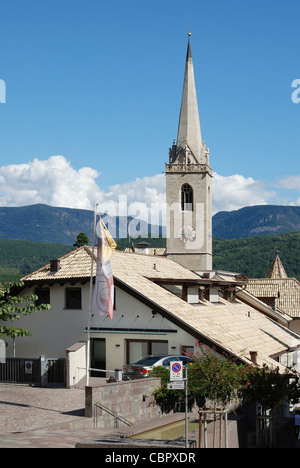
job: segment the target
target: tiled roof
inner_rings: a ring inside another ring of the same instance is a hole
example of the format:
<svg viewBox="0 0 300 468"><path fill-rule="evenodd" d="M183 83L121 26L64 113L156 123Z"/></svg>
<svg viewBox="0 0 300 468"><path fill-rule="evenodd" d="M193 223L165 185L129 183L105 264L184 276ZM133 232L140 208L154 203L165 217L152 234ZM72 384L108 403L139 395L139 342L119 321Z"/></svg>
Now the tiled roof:
<svg viewBox="0 0 300 468"><path fill-rule="evenodd" d="M56 272L51 272L50 267L50 263L36 271L26 276L21 280L26 281L36 281L58 280L81 278L86 278L90 277L91 271L91 258L85 247L81 247L71 252L60 258L60 269Z"/></svg>
<svg viewBox="0 0 300 468"><path fill-rule="evenodd" d="M276 298L276 305L286 313L292 317L300 317L300 282L294 278L278 279L264 278L262 279L249 279L247 286L247 291L259 298Z"/></svg>
<svg viewBox="0 0 300 468"><path fill-rule="evenodd" d="M250 305L264 313L271 318L274 319L286 327L289 327L289 324L294 320L290 316L277 306L276 307L276 311L260 299L250 293L244 289L238 291L236 295L240 299L244 302Z"/></svg>
<svg viewBox="0 0 300 468"><path fill-rule="evenodd" d="M169 320L174 320L183 326L197 339L201 340L201 336L247 362L250 362L250 351L258 351L258 364L277 365L275 361L270 357L287 351L288 349L300 346L300 336L285 328L240 300L232 303L220 298L220 303L211 303L205 300L202 304L195 306L189 304L159 285L152 281L156 279L199 280L199 276L166 257L158 256L152 256L116 251L112 258L112 268L115 279L123 284L141 298L145 298L161 311L165 311ZM23 278L27 285L37 281L60 280L89 277L91 269L91 247L82 247L60 259L60 271L51 274L49 265Z"/></svg>
<svg viewBox="0 0 300 468"><path fill-rule="evenodd" d="M164 256L155 256L131 253L127 252L116 251L111 259L114 276L122 275L122 278L139 277L143 276L149 278L170 278L195 280L199 280L199 276ZM58 280L82 278L89 278L91 274L91 258L92 248L88 246L78 249L60 258L60 269L56 272L50 272L50 264L24 277L23 281L35 281ZM96 270L94 261L94 266L93 270L95 275ZM93 256L96 260L96 249Z"/></svg>
<svg viewBox="0 0 300 468"><path fill-rule="evenodd" d="M264 299L268 298L276 300L276 306L282 310L291 317L295 318L300 317L300 282L294 278L289 278L278 255L278 250L276 254L271 266L265 278L257 279L249 279L247 286L247 291L258 298Z"/></svg>
<svg viewBox="0 0 300 468"><path fill-rule="evenodd" d="M166 248L157 248L147 247L147 254L150 255L162 256L166 254ZM132 253L132 248L127 248L126 247L125 252ZM135 251L138 251L139 249L137 245L135 247Z"/></svg>
<svg viewBox="0 0 300 468"><path fill-rule="evenodd" d="M288 278L287 274L279 257L278 252L276 252L276 255L268 272L266 276L266 278L274 278L272 279L279 278Z"/></svg>

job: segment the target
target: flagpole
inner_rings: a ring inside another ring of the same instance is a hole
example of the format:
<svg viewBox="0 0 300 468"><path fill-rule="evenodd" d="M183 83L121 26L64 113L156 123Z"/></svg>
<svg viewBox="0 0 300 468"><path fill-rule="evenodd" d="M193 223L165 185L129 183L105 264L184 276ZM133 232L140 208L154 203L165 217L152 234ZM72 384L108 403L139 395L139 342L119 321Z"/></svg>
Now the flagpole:
<svg viewBox="0 0 300 468"><path fill-rule="evenodd" d="M87 342L86 367L86 386L90 385L89 384L90 374L90 365L91 331L92 308L93 275L94 269L94 252L95 248L96 226L96 220L97 214L96 210L97 210L98 203L95 203L94 208L94 213L93 236L92 248L91 263L91 273L90 278L89 299L89 303L88 324L87 331L88 335Z"/></svg>

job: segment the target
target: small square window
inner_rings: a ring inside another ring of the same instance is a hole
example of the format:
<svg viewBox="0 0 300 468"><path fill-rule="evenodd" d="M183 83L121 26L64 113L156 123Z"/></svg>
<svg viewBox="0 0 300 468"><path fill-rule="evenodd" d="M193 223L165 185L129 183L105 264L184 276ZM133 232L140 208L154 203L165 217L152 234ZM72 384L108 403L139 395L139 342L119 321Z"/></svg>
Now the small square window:
<svg viewBox="0 0 300 468"><path fill-rule="evenodd" d="M37 306L39 306L42 304L50 304L50 288L42 287L44 288L36 288L35 290L35 294L38 298L35 302L36 307Z"/></svg>
<svg viewBox="0 0 300 468"><path fill-rule="evenodd" d="M82 309L82 305L81 288L66 288L66 309Z"/></svg>
<svg viewBox="0 0 300 468"><path fill-rule="evenodd" d="M186 345L182 345L180 348L182 352L182 354L194 354L194 346Z"/></svg>

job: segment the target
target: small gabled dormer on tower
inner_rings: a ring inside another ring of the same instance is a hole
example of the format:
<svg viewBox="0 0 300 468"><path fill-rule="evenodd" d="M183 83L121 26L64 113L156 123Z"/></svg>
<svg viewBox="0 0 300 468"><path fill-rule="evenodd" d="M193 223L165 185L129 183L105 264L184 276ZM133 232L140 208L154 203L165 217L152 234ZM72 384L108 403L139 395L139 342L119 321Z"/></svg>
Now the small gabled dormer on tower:
<svg viewBox="0 0 300 468"><path fill-rule="evenodd" d="M202 141L191 48L189 34L182 98L178 129L177 141L169 151L169 161L166 166L167 233L167 255L180 264L194 271L204 271L212 269L212 198L211 188L212 171L209 165L209 150Z"/></svg>

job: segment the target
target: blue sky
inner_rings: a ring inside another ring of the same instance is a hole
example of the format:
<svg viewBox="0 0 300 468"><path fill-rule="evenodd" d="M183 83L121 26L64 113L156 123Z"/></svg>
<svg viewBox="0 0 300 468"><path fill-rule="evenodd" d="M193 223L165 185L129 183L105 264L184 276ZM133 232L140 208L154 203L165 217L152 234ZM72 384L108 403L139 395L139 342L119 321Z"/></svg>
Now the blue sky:
<svg viewBox="0 0 300 468"><path fill-rule="evenodd" d="M292 101L292 82L300 78L299 55L299 29L300 3L296 0L253 0L213 0L206 2L199 0L169 0L145 2L137 1L68 0L36 1L2 0L0 8L1 21L0 40L0 79L6 83L6 103L0 103L0 205L17 206L42 202L54 205L89 208L94 198L100 201L116 200L120 194L127 194L132 205L162 199L164 193L162 172L168 157L168 149L177 133L187 42L187 33L190 28L202 136L210 150L212 168L215 174L214 201L215 211L236 209L242 206L265 203L300 205L300 105Z"/></svg>

